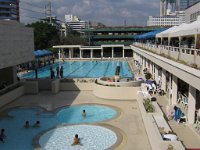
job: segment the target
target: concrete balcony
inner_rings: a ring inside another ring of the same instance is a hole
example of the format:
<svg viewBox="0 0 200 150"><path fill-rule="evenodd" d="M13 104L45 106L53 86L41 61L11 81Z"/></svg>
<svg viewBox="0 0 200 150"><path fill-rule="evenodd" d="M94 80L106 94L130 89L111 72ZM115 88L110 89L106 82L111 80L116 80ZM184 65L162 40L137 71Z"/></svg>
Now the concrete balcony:
<svg viewBox="0 0 200 150"><path fill-rule="evenodd" d="M199 68L200 66L200 49L189 48L179 47L167 46L161 45L157 45L145 43L139 43L137 42L133 44L134 46L139 47L152 52L168 58L176 61L183 64L188 65L191 67L195 68Z"/></svg>

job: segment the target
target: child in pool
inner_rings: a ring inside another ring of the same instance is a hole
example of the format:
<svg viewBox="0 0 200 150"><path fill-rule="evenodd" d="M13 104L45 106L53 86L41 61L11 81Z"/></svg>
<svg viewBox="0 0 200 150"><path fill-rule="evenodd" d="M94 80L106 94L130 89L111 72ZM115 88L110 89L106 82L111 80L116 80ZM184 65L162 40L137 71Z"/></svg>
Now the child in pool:
<svg viewBox="0 0 200 150"><path fill-rule="evenodd" d="M0 142L1 140L4 144L4 140L5 140L7 136L5 134L5 129L1 129L0 138Z"/></svg>
<svg viewBox="0 0 200 150"><path fill-rule="evenodd" d="M31 127L35 128L39 128L40 126L40 121L36 121L36 123Z"/></svg>
<svg viewBox="0 0 200 150"><path fill-rule="evenodd" d="M29 122L30 121L26 121L24 125L24 128L29 128L30 127Z"/></svg>
<svg viewBox="0 0 200 150"><path fill-rule="evenodd" d="M84 117L86 117L86 112L87 111L83 110L82 115Z"/></svg>
<svg viewBox="0 0 200 150"><path fill-rule="evenodd" d="M81 145L82 147L82 144L80 142L80 137L79 139L78 134L75 134L74 141L72 145Z"/></svg>

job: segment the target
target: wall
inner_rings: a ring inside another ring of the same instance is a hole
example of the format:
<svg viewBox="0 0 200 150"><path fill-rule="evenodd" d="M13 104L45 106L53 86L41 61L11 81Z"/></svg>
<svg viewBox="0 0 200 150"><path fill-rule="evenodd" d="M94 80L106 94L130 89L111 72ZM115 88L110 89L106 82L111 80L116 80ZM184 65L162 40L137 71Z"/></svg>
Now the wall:
<svg viewBox="0 0 200 150"><path fill-rule="evenodd" d="M199 11L200 11L200 3L198 3L194 5L185 10L185 19L186 23L190 23L191 22L195 20L191 20L190 16L195 13Z"/></svg>
<svg viewBox="0 0 200 150"><path fill-rule="evenodd" d="M72 91L77 91L84 90L82 91L87 90L93 90L93 84L95 83L72 83L68 82L70 83L64 82L63 84L61 81L60 86L60 90L63 91L67 91L65 90Z"/></svg>
<svg viewBox="0 0 200 150"><path fill-rule="evenodd" d="M0 97L0 107L4 106L4 105L9 103L21 96L24 95L24 86L21 86L17 88L1 96Z"/></svg>
<svg viewBox="0 0 200 150"><path fill-rule="evenodd" d="M24 93L27 94L37 94L39 91L38 85L38 81L25 81L27 82L23 82L24 88Z"/></svg>
<svg viewBox="0 0 200 150"><path fill-rule="evenodd" d="M4 81L9 84L15 83L14 82L14 78L13 73L14 75L13 71L13 67L9 67L1 69L0 70L0 81Z"/></svg>
<svg viewBox="0 0 200 150"><path fill-rule="evenodd" d="M141 85L142 81L135 81L121 82L122 81L118 82L111 82L105 81L99 78L98 80L97 78L97 82L100 84L105 85L110 85L124 87L134 87L138 86L139 87Z"/></svg>
<svg viewBox="0 0 200 150"><path fill-rule="evenodd" d="M117 87L105 86L97 84L94 84L93 89L93 94L97 97L105 99L109 99L124 100L132 100L137 98L137 93L138 87Z"/></svg>
<svg viewBox="0 0 200 150"><path fill-rule="evenodd" d="M24 25L19 23L15 21L11 21L0 20L0 65L0 69L8 67L15 66L15 65L30 61L34 59L33 51L34 49L33 29L25 27Z"/></svg>

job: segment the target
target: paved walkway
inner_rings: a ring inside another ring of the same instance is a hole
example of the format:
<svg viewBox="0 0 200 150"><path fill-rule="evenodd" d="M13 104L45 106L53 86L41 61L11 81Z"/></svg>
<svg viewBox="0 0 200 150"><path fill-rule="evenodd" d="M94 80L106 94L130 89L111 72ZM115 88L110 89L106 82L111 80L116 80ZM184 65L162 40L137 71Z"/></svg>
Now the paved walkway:
<svg viewBox="0 0 200 150"><path fill-rule="evenodd" d="M168 121L168 122L172 129L178 136L180 141L184 144L187 149L193 148L200 149L200 135L199 135L195 132L194 131L192 126L188 126L184 124L186 123L181 123L177 124L174 120L172 120ZM164 113L166 114L166 107L168 104L168 102L166 98L162 96L155 96L157 97L157 101L161 107Z"/></svg>

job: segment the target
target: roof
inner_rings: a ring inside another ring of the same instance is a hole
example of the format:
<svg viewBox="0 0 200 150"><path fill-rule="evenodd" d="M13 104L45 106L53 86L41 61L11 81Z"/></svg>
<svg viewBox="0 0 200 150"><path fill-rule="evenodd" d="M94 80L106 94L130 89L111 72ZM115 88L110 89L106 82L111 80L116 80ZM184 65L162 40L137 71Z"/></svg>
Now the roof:
<svg viewBox="0 0 200 150"><path fill-rule="evenodd" d="M87 29L83 29L82 32L127 32L125 31L129 32L133 31L131 32L139 31L137 32L141 31L145 32L147 31L151 31L159 28L153 27L105 27L103 28L95 28Z"/></svg>

